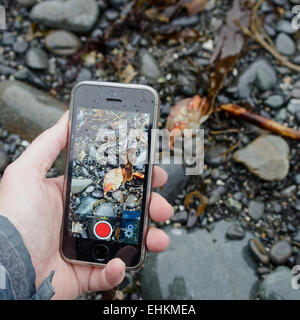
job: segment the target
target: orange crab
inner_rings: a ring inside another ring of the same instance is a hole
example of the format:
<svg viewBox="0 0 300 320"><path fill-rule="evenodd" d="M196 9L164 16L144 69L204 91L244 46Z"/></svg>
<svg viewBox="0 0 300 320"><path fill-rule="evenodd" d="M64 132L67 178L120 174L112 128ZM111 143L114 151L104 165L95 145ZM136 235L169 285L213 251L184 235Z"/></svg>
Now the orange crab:
<svg viewBox="0 0 300 320"><path fill-rule="evenodd" d="M174 137L178 136L185 129L198 129L203 122L207 120L208 117L207 112L207 97L202 98L198 95L195 95L194 97L181 100L174 106L172 107L167 120L166 127L169 131L170 139L170 147L173 151L174 141Z"/></svg>

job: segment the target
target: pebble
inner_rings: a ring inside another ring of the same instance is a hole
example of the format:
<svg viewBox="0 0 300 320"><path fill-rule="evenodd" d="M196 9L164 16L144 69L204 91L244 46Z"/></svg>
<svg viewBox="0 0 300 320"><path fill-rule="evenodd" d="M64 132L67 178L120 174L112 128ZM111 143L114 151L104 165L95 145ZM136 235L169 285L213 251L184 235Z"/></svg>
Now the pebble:
<svg viewBox="0 0 300 320"><path fill-rule="evenodd" d="M108 21L112 21L116 20L119 16L119 12L117 10L111 9L107 9L109 10L106 10L104 14L106 18Z"/></svg>
<svg viewBox="0 0 300 320"><path fill-rule="evenodd" d="M294 182L298 185L300 185L300 173L297 173L294 177Z"/></svg>
<svg viewBox="0 0 300 320"><path fill-rule="evenodd" d="M230 240L240 240L244 238L245 236L245 231L242 226L238 223L236 223L229 227L229 228L226 233L226 238Z"/></svg>
<svg viewBox="0 0 300 320"><path fill-rule="evenodd" d="M238 201L232 198L229 198L225 200L225 204L228 210L229 210L235 213L239 213L241 211L242 207L241 203Z"/></svg>
<svg viewBox="0 0 300 320"><path fill-rule="evenodd" d="M28 50L25 57L25 61L27 65L28 66L33 69L42 70L43 70L47 69L49 65L48 61L48 57L45 51L39 48L32 48Z"/></svg>
<svg viewBox="0 0 300 320"><path fill-rule="evenodd" d="M196 15L188 17L182 17L175 19L172 21L172 25L183 27L191 27L195 25L199 22L199 17Z"/></svg>
<svg viewBox="0 0 300 320"><path fill-rule="evenodd" d="M158 69L157 63L153 56L146 50L142 50L139 55L141 64L141 73L147 77L155 79L159 78L160 74L159 67Z"/></svg>
<svg viewBox="0 0 300 320"><path fill-rule="evenodd" d="M284 189L280 192L281 196L285 198L289 198L296 194L297 189L296 185L292 185L290 186L289 186Z"/></svg>
<svg viewBox="0 0 300 320"><path fill-rule="evenodd" d="M51 1L47 0L37 4L33 7L30 14L32 19L36 22L41 24L47 27L58 29L62 29L77 32L86 32L90 31L96 22L98 18L99 14L99 8L97 2L94 0L73 0L59 1L57 0Z"/></svg>
<svg viewBox="0 0 300 320"><path fill-rule="evenodd" d="M92 74L90 70L86 68L81 68L81 69L76 79L77 82L91 80L92 78Z"/></svg>
<svg viewBox="0 0 300 320"><path fill-rule="evenodd" d="M255 221L257 221L261 219L264 213L264 203L260 200L251 200L249 203L248 213L251 218Z"/></svg>
<svg viewBox="0 0 300 320"><path fill-rule="evenodd" d="M257 261L262 263L266 265L269 263L269 258L267 253L263 245L258 239L254 238L249 241L249 245L250 251L255 259Z"/></svg>
<svg viewBox="0 0 300 320"><path fill-rule="evenodd" d="M243 163L251 172L259 177L264 180L270 181L283 180L287 176L289 169L289 162L290 164L289 155L289 147L285 140L278 136L272 135L262 135L256 139L247 146L241 149L234 153L233 157L235 161Z"/></svg>
<svg viewBox="0 0 300 320"><path fill-rule="evenodd" d="M172 216L170 220L175 223L185 223L187 221L188 215L187 211L185 209L184 211L180 211L176 213Z"/></svg>
<svg viewBox="0 0 300 320"><path fill-rule="evenodd" d="M278 265L284 264L292 254L292 248L289 242L285 241L280 241L274 244L273 244L270 250L269 256L272 262Z"/></svg>
<svg viewBox="0 0 300 320"><path fill-rule="evenodd" d="M98 205L95 210L95 215L103 217L115 217L118 215L115 212L113 207L112 204L108 203L104 203L99 205Z"/></svg>
<svg viewBox="0 0 300 320"><path fill-rule="evenodd" d="M211 166L215 167L220 165L226 162L226 153L228 150L229 149L221 145L216 145L208 150L205 154L205 163Z"/></svg>
<svg viewBox="0 0 300 320"><path fill-rule="evenodd" d="M13 50L17 53L20 54L24 54L27 50L29 46L29 44L24 40L20 40L22 41L18 41L14 42L13 46Z"/></svg>
<svg viewBox="0 0 300 320"><path fill-rule="evenodd" d="M298 113L296 112L300 112L300 99L291 99L287 107L288 111L293 114Z"/></svg>
<svg viewBox="0 0 300 320"><path fill-rule="evenodd" d="M16 39L15 35L13 33L9 32L4 32L2 35L2 45L7 46L9 46L13 45Z"/></svg>
<svg viewBox="0 0 300 320"><path fill-rule="evenodd" d="M187 229L192 229L190 228L194 227L197 222L198 218L195 210L193 209L189 211L187 223L186 225Z"/></svg>
<svg viewBox="0 0 300 320"><path fill-rule="evenodd" d="M250 97L251 92L251 88L253 84L257 85L260 90L270 90L276 85L277 81L277 77L276 72L272 65L264 58L259 58L253 63L243 72L238 81L238 94L240 98L245 98Z"/></svg>
<svg viewBox="0 0 300 320"><path fill-rule="evenodd" d="M62 30L53 30L49 32L48 32L45 38L45 43L48 50L54 54L63 56L67 56L72 55L79 50L80 46L81 48L81 43L77 36L71 32Z"/></svg>
<svg viewBox="0 0 300 320"><path fill-rule="evenodd" d="M283 97L279 95L275 95L271 96L265 100L265 104L270 107L274 109L278 109L279 108L283 105L284 101Z"/></svg>
<svg viewBox="0 0 300 320"><path fill-rule="evenodd" d="M276 28L276 29L278 32L282 32L291 35L295 34L297 31L292 26L291 21L285 20L281 20L277 23Z"/></svg>
<svg viewBox="0 0 300 320"><path fill-rule="evenodd" d="M74 194L80 193L93 183L93 180L91 179L82 179L78 178L76 179L72 179L71 192Z"/></svg>
<svg viewBox="0 0 300 320"><path fill-rule="evenodd" d="M294 54L296 50L296 46L294 42L288 35L284 33L280 33L276 38L275 42L276 48L278 51L280 53L287 56L290 56Z"/></svg>

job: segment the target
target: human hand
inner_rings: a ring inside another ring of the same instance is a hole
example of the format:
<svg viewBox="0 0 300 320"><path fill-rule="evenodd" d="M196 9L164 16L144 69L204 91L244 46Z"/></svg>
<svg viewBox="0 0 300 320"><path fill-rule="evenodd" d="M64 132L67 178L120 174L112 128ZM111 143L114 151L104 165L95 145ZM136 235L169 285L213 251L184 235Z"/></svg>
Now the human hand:
<svg viewBox="0 0 300 320"><path fill-rule="evenodd" d="M125 274L125 264L118 258L113 259L103 268L70 264L63 260L59 251L60 232L63 212L63 202L62 198L63 188L63 176L55 178L46 178L46 174L61 151L65 148L67 143L68 121L69 116L67 111L55 125L38 136L22 154L18 159L9 165L5 171L0 184L0 214L7 217L19 232L31 256L36 275L36 287L38 288L42 282L49 274L51 270L56 270L52 282L55 292L54 299L73 299L89 290L96 291L102 291L111 289L121 283ZM153 192L151 198L149 211L151 218L155 221L163 221L169 219L173 213L173 208L167 201L158 194ZM169 238L161 229L150 228L147 234L146 243L148 250L156 252L163 251L168 247ZM154 167L153 187L159 187L167 181L167 173L159 167Z"/></svg>

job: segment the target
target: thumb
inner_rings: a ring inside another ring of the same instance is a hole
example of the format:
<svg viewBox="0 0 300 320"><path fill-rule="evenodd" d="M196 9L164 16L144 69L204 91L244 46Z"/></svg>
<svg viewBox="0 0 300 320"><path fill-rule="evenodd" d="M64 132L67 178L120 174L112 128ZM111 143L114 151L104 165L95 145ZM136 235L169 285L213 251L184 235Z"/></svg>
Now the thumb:
<svg viewBox="0 0 300 320"><path fill-rule="evenodd" d="M69 111L66 111L61 117L56 124L42 133L35 139L15 162L15 165L19 167L26 173L26 169L34 169L34 172L30 171L31 175L36 172L39 177L44 178L47 172L51 167L53 163L56 159L60 152L66 147L68 135Z"/></svg>

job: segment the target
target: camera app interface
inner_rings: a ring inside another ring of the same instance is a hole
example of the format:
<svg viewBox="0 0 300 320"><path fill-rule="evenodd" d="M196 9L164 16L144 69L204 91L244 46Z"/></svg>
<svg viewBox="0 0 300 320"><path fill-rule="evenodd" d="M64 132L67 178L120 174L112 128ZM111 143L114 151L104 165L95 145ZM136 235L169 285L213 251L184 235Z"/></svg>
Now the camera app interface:
<svg viewBox="0 0 300 320"><path fill-rule="evenodd" d="M145 177L148 160L148 138L150 118L150 114L146 113L126 112L85 108L81 108L76 117L73 132L73 157L69 212L69 232L74 237L103 240L131 244L138 244L146 180Z"/></svg>

